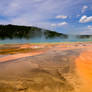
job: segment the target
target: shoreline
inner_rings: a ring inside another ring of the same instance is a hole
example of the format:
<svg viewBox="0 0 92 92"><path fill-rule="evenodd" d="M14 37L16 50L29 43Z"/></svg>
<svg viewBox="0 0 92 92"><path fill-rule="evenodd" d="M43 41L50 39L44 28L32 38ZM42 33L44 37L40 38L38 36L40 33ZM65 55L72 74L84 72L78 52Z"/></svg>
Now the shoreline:
<svg viewBox="0 0 92 92"><path fill-rule="evenodd" d="M85 42L76 42L78 43L73 42L71 43L55 43L51 44L53 43L47 44L49 43L41 44L36 44L38 43L34 44L29 44L31 43L23 44L9 44L5 45L4 43L4 45L0 45L0 54L1 58L0 56L0 62L17 59L25 57L39 55L44 53L47 52L52 49L58 51L64 51L65 49L65 51L69 50L82 49L80 50L84 49L87 50L85 49L90 49L92 46L92 42L88 43L90 42L83 43Z"/></svg>
<svg viewBox="0 0 92 92"><path fill-rule="evenodd" d="M31 43L0 43L0 45L6 45L9 44L7 45L18 44L55 44L68 43L82 43L86 42L84 43L92 42L92 41L68 41L70 42L66 41L68 42L39 42L35 43L37 42Z"/></svg>
<svg viewBox="0 0 92 92"><path fill-rule="evenodd" d="M76 48L74 49L83 48L90 48L92 46L92 42L66 42L62 43L31 43L17 44L4 44L0 45L0 55L16 54L23 53L31 53L38 52L50 49L54 48L59 49L68 49L66 48L71 49L69 48L73 49Z"/></svg>

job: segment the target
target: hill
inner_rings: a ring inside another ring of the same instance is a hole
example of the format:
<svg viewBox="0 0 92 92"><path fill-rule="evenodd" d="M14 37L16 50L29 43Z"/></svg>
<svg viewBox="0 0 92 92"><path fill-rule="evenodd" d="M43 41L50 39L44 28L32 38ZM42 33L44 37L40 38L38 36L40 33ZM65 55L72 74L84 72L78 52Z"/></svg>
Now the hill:
<svg viewBox="0 0 92 92"><path fill-rule="evenodd" d="M61 38L68 38L68 36L64 34L49 30L43 29L37 27L29 26L24 26L14 25L8 24L10 25L0 25L0 39L6 39L7 38L11 39L16 38L21 38L19 39L23 38L27 38L26 39L32 38L43 37L47 39L50 38L60 37Z"/></svg>

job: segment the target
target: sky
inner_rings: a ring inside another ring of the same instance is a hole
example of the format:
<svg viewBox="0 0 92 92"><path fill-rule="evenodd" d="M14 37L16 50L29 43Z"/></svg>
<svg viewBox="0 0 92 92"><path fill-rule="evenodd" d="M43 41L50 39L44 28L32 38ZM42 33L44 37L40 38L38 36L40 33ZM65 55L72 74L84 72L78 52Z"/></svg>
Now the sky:
<svg viewBox="0 0 92 92"><path fill-rule="evenodd" d="M61 33L70 34L92 34L92 0L0 0L0 24L9 24L22 25L33 26L40 27L45 29L54 30Z"/></svg>

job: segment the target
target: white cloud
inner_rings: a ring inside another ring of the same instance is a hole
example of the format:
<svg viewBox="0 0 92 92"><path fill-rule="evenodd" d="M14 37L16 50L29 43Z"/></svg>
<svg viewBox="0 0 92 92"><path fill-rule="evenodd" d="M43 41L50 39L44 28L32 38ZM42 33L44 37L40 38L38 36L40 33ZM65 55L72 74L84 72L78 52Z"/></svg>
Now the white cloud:
<svg viewBox="0 0 92 92"><path fill-rule="evenodd" d="M62 22L55 24L51 24L52 27L60 27L64 26L68 24L67 22Z"/></svg>
<svg viewBox="0 0 92 92"><path fill-rule="evenodd" d="M90 25L88 25L88 29L91 29L92 31L92 26Z"/></svg>
<svg viewBox="0 0 92 92"><path fill-rule="evenodd" d="M63 15L59 15L55 17L58 19L66 19L68 17Z"/></svg>
<svg viewBox="0 0 92 92"><path fill-rule="evenodd" d="M57 24L59 25L57 26L63 26L69 24L66 22L62 22Z"/></svg>
<svg viewBox="0 0 92 92"><path fill-rule="evenodd" d="M71 3L70 2L64 1L63 4L59 2L61 2L61 0L58 0L57 2L54 0L8 0L6 1L2 0L2 2L0 4L0 13L1 11L0 15L5 16L6 16L7 20L4 21L5 24L5 21L10 24L10 23L14 24L25 25L31 25L36 26L43 27L43 23L45 27L45 28L49 27L51 24L49 20L50 19L56 15L56 14L61 13L62 13L64 8L66 7L67 9L67 3ZM60 7L63 9L58 9L58 7ZM64 4L66 6L61 6ZM52 4L54 5L51 5Z"/></svg>
<svg viewBox="0 0 92 92"><path fill-rule="evenodd" d="M56 27L58 25L56 24L51 24L52 27Z"/></svg>
<svg viewBox="0 0 92 92"><path fill-rule="evenodd" d="M85 5L82 7L81 13L84 13L88 7L89 6Z"/></svg>
<svg viewBox="0 0 92 92"><path fill-rule="evenodd" d="M92 16L87 17L85 14L84 17L83 15L79 21L81 23L85 23L92 22Z"/></svg>
<svg viewBox="0 0 92 92"><path fill-rule="evenodd" d="M56 16L60 19L65 19L69 16L71 16L76 13L79 7L79 5L85 2L84 0L77 0L75 3L74 0L0 0L1 1L0 4L0 14L1 18L0 19L0 23L9 24L7 23L11 24L28 25L38 26L39 27L45 28L49 28L51 27L52 29L51 24L53 21L54 23L58 21L59 20L55 21L57 20L53 20L51 19L57 15L59 16ZM60 23L54 24L52 26L54 26L58 27L66 25L67 24L66 22L62 23L64 22ZM63 14L64 15L59 15L59 14ZM72 24L71 22L70 26ZM87 0L90 1L92 0ZM66 15L68 16L65 16ZM72 21L72 18L71 19Z"/></svg>
<svg viewBox="0 0 92 92"><path fill-rule="evenodd" d="M83 14L88 8L88 6L86 5L84 5L81 10L81 13L76 15L77 18L81 16L81 14Z"/></svg>
<svg viewBox="0 0 92 92"><path fill-rule="evenodd" d="M80 31L81 34L92 35L92 25L87 25L89 26L82 27Z"/></svg>

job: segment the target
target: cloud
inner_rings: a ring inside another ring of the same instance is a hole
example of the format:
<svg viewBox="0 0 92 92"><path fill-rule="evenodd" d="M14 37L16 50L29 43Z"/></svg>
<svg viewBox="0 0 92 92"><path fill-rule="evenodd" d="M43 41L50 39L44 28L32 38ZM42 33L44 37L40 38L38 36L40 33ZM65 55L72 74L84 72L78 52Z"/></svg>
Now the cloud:
<svg viewBox="0 0 92 92"><path fill-rule="evenodd" d="M68 24L67 22L62 22L55 24L51 24L52 27L60 27L64 26Z"/></svg>
<svg viewBox="0 0 92 92"><path fill-rule="evenodd" d="M61 21L59 19L67 19L67 21L72 22L69 25L70 27L71 25L72 27L73 21L74 23L76 19L74 19L74 21L73 20L74 16L78 14L78 9L81 10L81 7L80 6L87 2L87 3L90 2L90 5L92 1L90 0L77 0L75 3L74 0L1 0L0 5L0 23L6 24L10 23L8 24L26 25L31 25L44 28L50 29L50 27L55 26L57 31L59 30L58 27L60 27L68 24L67 22L63 22L59 23L57 23ZM82 8L85 10L88 8L86 7ZM67 25L67 28L68 30L71 30L71 28L69 29ZM57 19L52 19L56 17ZM56 23L57 24L52 24L52 23ZM71 16L71 18L68 17Z"/></svg>
<svg viewBox="0 0 92 92"><path fill-rule="evenodd" d="M55 17L57 18L55 19L66 19L68 17L63 15L59 15Z"/></svg>
<svg viewBox="0 0 92 92"><path fill-rule="evenodd" d="M67 10L67 7L70 7L66 5L70 5L72 0L66 1L65 0L62 4L61 1L62 0L57 0L57 3L56 0L8 0L6 1L2 0L2 2L0 4L0 16L4 16L8 19L6 20L2 20L5 21L1 23L9 24L7 23L12 24L27 25L31 25L44 28L48 28L52 27L50 26L52 23L52 21L48 21L53 17L60 14L61 12L61 14L64 13L63 10ZM66 16L62 16L62 18L66 18ZM52 4L54 5L51 5Z"/></svg>
<svg viewBox="0 0 92 92"><path fill-rule="evenodd" d="M81 16L81 14L83 14L88 8L87 4L86 6L85 4L83 7L82 5L81 13L77 14L76 16L77 18Z"/></svg>
<svg viewBox="0 0 92 92"><path fill-rule="evenodd" d="M89 6L85 5L82 7L81 13L84 13L88 7Z"/></svg>
<svg viewBox="0 0 92 92"><path fill-rule="evenodd" d="M52 27L56 27L58 25L56 24L51 24Z"/></svg>
<svg viewBox="0 0 92 92"><path fill-rule="evenodd" d="M59 25L57 26L63 26L69 24L66 22L62 22L57 24Z"/></svg>
<svg viewBox="0 0 92 92"><path fill-rule="evenodd" d="M85 14L84 17L83 15L79 21L81 23L85 23L92 22L92 16L87 17Z"/></svg>
<svg viewBox="0 0 92 92"><path fill-rule="evenodd" d="M92 31L92 26L90 25L88 25L88 29L91 29Z"/></svg>
<svg viewBox="0 0 92 92"><path fill-rule="evenodd" d="M92 26L90 25L86 26L83 30L83 33L81 30L82 34L85 34L92 35Z"/></svg>

